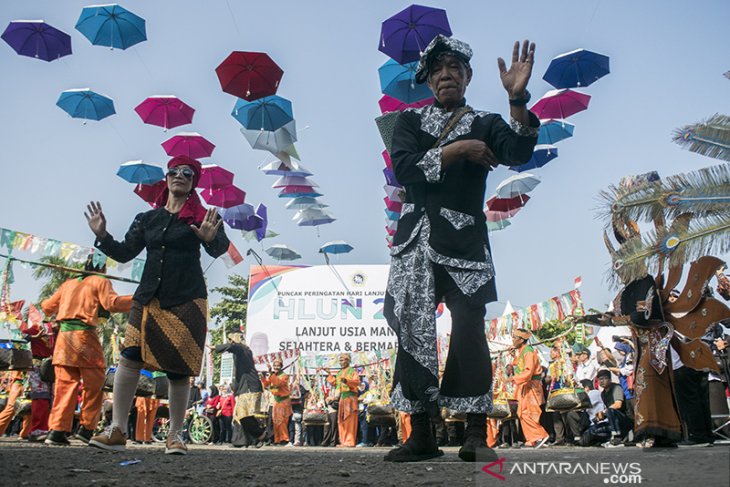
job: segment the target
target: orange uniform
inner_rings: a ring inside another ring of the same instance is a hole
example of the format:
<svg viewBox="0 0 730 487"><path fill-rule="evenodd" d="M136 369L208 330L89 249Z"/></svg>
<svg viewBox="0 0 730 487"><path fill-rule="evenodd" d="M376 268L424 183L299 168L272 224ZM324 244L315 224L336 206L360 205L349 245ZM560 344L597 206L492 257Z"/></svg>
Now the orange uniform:
<svg viewBox="0 0 730 487"><path fill-rule="evenodd" d="M15 408L16 400L23 395L24 390L23 383L23 371L11 371L7 389L8 394L6 406L0 413L0 436L4 435L5 431L15 415Z"/></svg>
<svg viewBox="0 0 730 487"><path fill-rule="evenodd" d="M354 447L356 443L358 422L358 396L360 380L356 370L352 367L348 367L340 370L336 375L329 375L326 380L335 387L335 397L339 397L338 420L338 429L340 445L347 447Z"/></svg>
<svg viewBox="0 0 730 487"><path fill-rule="evenodd" d="M289 442L288 422L293 413L291 405L290 397L289 376L283 372L279 372L271 375L263 379L263 385L271 391L275 401L272 410L272 420L274 427L274 443Z"/></svg>
<svg viewBox="0 0 730 487"><path fill-rule="evenodd" d="M411 420L410 414L401 411L399 412L400 418L400 425L402 440L403 444L407 441L410 436L412 431Z"/></svg>
<svg viewBox="0 0 730 487"><path fill-rule="evenodd" d="M540 407L544 400L541 382L541 376L542 370L536 350L531 346L524 344L517 352L512 364L514 368L514 375L513 379L515 386L516 398L518 402L518 408L517 412L523 432L527 444L531 445L547 437L548 433L544 429L539 422L542 411Z"/></svg>
<svg viewBox="0 0 730 487"><path fill-rule="evenodd" d="M70 279L63 283L53 295L42 303L42 309L46 315L55 315L60 327L54 350L53 361L55 377L54 401L49 422L50 430L70 432L76 403L76 392L79 382L83 380L82 406L80 420L80 424L87 429L94 430L98 422L101 407L105 365L103 353L96 328L100 306L110 312L128 312L132 305L132 296L120 296L115 293L109 280L99 276L92 275L85 278Z"/></svg>
<svg viewBox="0 0 730 487"><path fill-rule="evenodd" d="M159 405L159 399L148 397L137 397L136 400L135 405L137 409L137 418L135 430L135 439L139 442L148 442L152 441L152 431L156 415Z"/></svg>

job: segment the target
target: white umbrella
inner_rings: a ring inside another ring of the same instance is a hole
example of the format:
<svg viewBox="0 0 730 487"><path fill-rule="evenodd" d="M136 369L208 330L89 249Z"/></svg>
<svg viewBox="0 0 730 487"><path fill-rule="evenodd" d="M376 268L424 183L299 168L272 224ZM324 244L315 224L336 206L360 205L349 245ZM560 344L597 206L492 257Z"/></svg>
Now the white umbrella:
<svg viewBox="0 0 730 487"><path fill-rule="evenodd" d="M267 150L273 152L279 152L292 145L297 140L296 133L295 120L274 131L240 129L242 133L254 149L258 149Z"/></svg>
<svg viewBox="0 0 730 487"><path fill-rule="evenodd" d="M322 209L329 206L329 205L320 202L315 198L302 196L300 197L294 198L285 205L286 209L297 210L303 210L311 208L316 209Z"/></svg>
<svg viewBox="0 0 730 487"><path fill-rule="evenodd" d="M496 189L497 196L500 198L513 198L528 193L534 189L540 182L539 178L529 173L520 173L506 179L499 184Z"/></svg>
<svg viewBox="0 0 730 487"><path fill-rule="evenodd" d="M300 254L283 244L277 244L272 246L265 250L266 253L272 257L280 261L283 260L295 260L301 258Z"/></svg>
<svg viewBox="0 0 730 487"><path fill-rule="evenodd" d="M298 176L290 176L281 176L272 186L272 188L279 188L292 185L295 186L300 186L319 187L319 185L315 182L306 177Z"/></svg>

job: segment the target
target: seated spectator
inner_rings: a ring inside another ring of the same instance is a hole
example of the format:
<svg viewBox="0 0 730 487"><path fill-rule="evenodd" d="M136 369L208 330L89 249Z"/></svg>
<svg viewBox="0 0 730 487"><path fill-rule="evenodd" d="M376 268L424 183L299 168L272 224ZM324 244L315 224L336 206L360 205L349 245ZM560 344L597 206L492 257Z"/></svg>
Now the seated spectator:
<svg viewBox="0 0 730 487"><path fill-rule="evenodd" d="M607 370L600 370L597 374L600 390L601 388L601 398L605 408L603 411L599 411L596 416L599 419L608 419L610 429L611 439L603 446L610 447L616 447L623 446L626 436L632 427L632 423L627 414L627 407L623 391L620 385L611 381L611 372Z"/></svg>

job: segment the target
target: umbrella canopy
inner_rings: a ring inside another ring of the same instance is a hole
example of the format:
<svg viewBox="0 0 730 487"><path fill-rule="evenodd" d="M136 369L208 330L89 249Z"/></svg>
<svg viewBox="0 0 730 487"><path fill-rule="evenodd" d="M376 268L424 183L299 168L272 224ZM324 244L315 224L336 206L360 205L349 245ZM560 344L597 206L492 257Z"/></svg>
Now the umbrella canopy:
<svg viewBox="0 0 730 487"><path fill-rule="evenodd" d="M426 84L417 84L415 80L415 75L418 66L418 62L413 62L402 65L391 59L382 65L379 69L379 73L381 88L381 92L407 104L409 104L427 99L433 97L433 94Z"/></svg>
<svg viewBox="0 0 730 487"><path fill-rule="evenodd" d="M398 212L391 211L386 208L384 211L388 220L395 221L399 220L400 216L400 213Z"/></svg>
<svg viewBox="0 0 730 487"><path fill-rule="evenodd" d="M307 186L290 186L282 189L278 194L278 198L292 198L307 197L316 198L324 195L319 193L312 188Z"/></svg>
<svg viewBox="0 0 730 487"><path fill-rule="evenodd" d="M144 201L148 203L154 208L155 206L155 202L160 194L167 188L167 184L165 180L160 181L150 185L144 184L140 184L135 187L134 193L141 197Z"/></svg>
<svg viewBox="0 0 730 487"><path fill-rule="evenodd" d="M146 185L150 185L161 181L165 178L165 174L162 168L158 166L144 163L140 160L136 160L122 163L117 171L117 175L126 181L137 184Z"/></svg>
<svg viewBox="0 0 730 487"><path fill-rule="evenodd" d="M387 197L384 198L384 199L386 206L388 210L400 213L402 208L402 202L392 200Z"/></svg>
<svg viewBox="0 0 730 487"><path fill-rule="evenodd" d="M87 88L77 89L67 90L61 93L56 104L73 118L99 121L116 113L112 99L104 95L99 94Z"/></svg>
<svg viewBox="0 0 730 487"><path fill-rule="evenodd" d="M383 187L389 199L396 201L403 201L405 193L402 187L387 185L386 183Z"/></svg>
<svg viewBox="0 0 730 487"><path fill-rule="evenodd" d="M163 127L165 130L179 126L191 123L195 110L175 96L169 95L157 95L147 98L134 109L136 111L144 123Z"/></svg>
<svg viewBox="0 0 730 487"><path fill-rule="evenodd" d="M319 250L320 253L337 254L344 253L348 253L354 249L350 244L342 240L336 240L325 243L321 246Z"/></svg>
<svg viewBox="0 0 730 487"><path fill-rule="evenodd" d="M512 224L509 220L501 220L499 221L494 222L490 221L487 221L486 226L487 226L487 230L491 232L501 230Z"/></svg>
<svg viewBox="0 0 730 487"><path fill-rule="evenodd" d="M556 56L551 62L542 78L557 89L565 88L582 87L588 86L602 77L610 73L609 62L609 57L604 55L583 49L579 49Z"/></svg>
<svg viewBox="0 0 730 487"><path fill-rule="evenodd" d="M283 244L275 244L265 250L266 253L273 258L280 261L282 260L286 261L300 259L302 256L292 249Z"/></svg>
<svg viewBox="0 0 730 487"><path fill-rule="evenodd" d="M518 172L520 172L541 167L545 165L552 160L558 157L558 147L551 145L536 145L531 158L527 163L517 166L510 166L509 169Z"/></svg>
<svg viewBox="0 0 730 487"><path fill-rule="evenodd" d="M298 186L315 187L319 187L319 185L313 181L309 180L307 177L295 176L290 176L281 176L272 186L272 188L280 188L290 186Z"/></svg>
<svg viewBox="0 0 730 487"><path fill-rule="evenodd" d="M393 170L387 167L383 169L383 173L386 181L388 185L397 187L401 187L396 178Z"/></svg>
<svg viewBox="0 0 730 487"><path fill-rule="evenodd" d="M225 187L233 184L234 174L222 167L215 164L211 164L202 166L200 179L198 183L198 187L207 189L212 196L212 189Z"/></svg>
<svg viewBox="0 0 730 487"><path fill-rule="evenodd" d="M231 114L245 129L274 131L294 120L293 115L292 103L288 100L279 96L268 96L251 102L241 99L237 101Z"/></svg>
<svg viewBox="0 0 730 487"><path fill-rule="evenodd" d="M299 210L292 219L297 221L297 226L317 226L330 223L336 220L332 216L320 209L310 208L309 209Z"/></svg>
<svg viewBox="0 0 730 487"><path fill-rule="evenodd" d="M282 127L274 131L258 130L249 130L245 128L241 128L241 132L252 147L254 149L258 149L267 150L273 152L278 152L282 151L293 144L297 140L296 133L296 128L295 121L292 121Z"/></svg>
<svg viewBox="0 0 730 487"><path fill-rule="evenodd" d="M393 235L396 233L398 225L398 221L388 221L385 227L387 232L389 235Z"/></svg>
<svg viewBox="0 0 730 487"><path fill-rule="evenodd" d="M550 90L529 109L540 119L564 119L589 107L590 95L568 89L561 89L559 90Z"/></svg>
<svg viewBox="0 0 730 487"><path fill-rule="evenodd" d="M268 163L265 163L258 167L262 171L267 175L290 176L298 176L305 177L313 174L302 165L290 159L287 161L279 160Z"/></svg>
<svg viewBox="0 0 730 487"><path fill-rule="evenodd" d="M393 170L392 161L390 155L387 150L384 150L381 154L385 162L387 168Z"/></svg>
<svg viewBox="0 0 730 487"><path fill-rule="evenodd" d="M411 5L398 13L382 22L379 50L401 64L419 60L421 53L439 33L449 38L452 34L445 10L417 5Z"/></svg>
<svg viewBox="0 0 730 487"><path fill-rule="evenodd" d="M309 208L317 208L321 209L330 206L319 202L316 198L310 197L305 197L303 196L294 198L285 205L286 209L295 210L301 210Z"/></svg>
<svg viewBox="0 0 730 487"><path fill-rule="evenodd" d="M524 173L508 177L497 185L496 192L499 198L511 198L525 194L533 190L540 182L539 178L529 173Z"/></svg>
<svg viewBox="0 0 730 487"><path fill-rule="evenodd" d="M256 209L256 216L261 219L262 224L261 227L257 228L256 231L257 240L260 241L268 236L268 232L267 228L268 226L267 207L263 203L259 203Z"/></svg>
<svg viewBox="0 0 730 487"><path fill-rule="evenodd" d="M378 102L382 113L393 112L401 112L408 108L417 108L431 104L435 101L433 97L424 99L413 103L405 103L397 99L387 95L384 95Z"/></svg>
<svg viewBox="0 0 730 487"><path fill-rule="evenodd" d="M503 212L501 211L495 211L489 210L485 212L487 222L497 222L508 219L514 216L518 212L522 209L521 206L520 208L516 208L512 210Z"/></svg>
<svg viewBox="0 0 730 487"><path fill-rule="evenodd" d="M245 228L248 219L255 216L253 205L243 203L243 204L220 210L219 213L225 222L232 228L242 230L253 230L259 227ZM259 226L261 226L261 222L259 221Z"/></svg>
<svg viewBox="0 0 730 487"><path fill-rule="evenodd" d="M83 8L75 27L80 32L94 45L107 46L113 48L119 48L123 50L147 39L144 19L116 4L108 5L94 5Z"/></svg>
<svg viewBox="0 0 730 487"><path fill-rule="evenodd" d="M540 127L537 144L554 144L562 140L569 138L573 136L575 126L572 124L564 120L543 120Z"/></svg>
<svg viewBox="0 0 730 487"><path fill-rule="evenodd" d="M233 51L216 69L216 73L219 79L223 91L246 100L251 101L276 94L281 79L283 75L283 71L266 53L239 51Z"/></svg>
<svg viewBox="0 0 730 487"><path fill-rule="evenodd" d="M495 196L489 199L486 204L488 211L503 212L513 212L512 217L516 211L520 209L529 201L530 197L527 195L521 195L511 198L499 198Z"/></svg>
<svg viewBox="0 0 730 487"><path fill-rule="evenodd" d="M1 37L17 54L43 60L49 62L72 53L71 40L69 35L41 20L18 20L10 22Z"/></svg>
<svg viewBox="0 0 730 487"><path fill-rule="evenodd" d="M210 205L222 208L228 208L243 204L245 200L245 192L234 185L229 185L223 187L214 189L211 191L204 191L201 195L206 202Z"/></svg>
<svg viewBox="0 0 730 487"><path fill-rule="evenodd" d="M216 146L197 132L182 132L173 136L161 144L166 153L172 157L183 155L196 159L206 158L211 156Z"/></svg>

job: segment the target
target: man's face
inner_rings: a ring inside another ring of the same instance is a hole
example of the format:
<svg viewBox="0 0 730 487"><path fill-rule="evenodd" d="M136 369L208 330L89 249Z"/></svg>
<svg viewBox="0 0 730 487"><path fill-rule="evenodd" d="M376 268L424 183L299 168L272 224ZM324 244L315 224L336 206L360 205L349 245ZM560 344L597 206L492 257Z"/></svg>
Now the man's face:
<svg viewBox="0 0 730 487"><path fill-rule="evenodd" d="M598 379L599 388L605 389L609 387L611 383L611 381L610 377L605 376L601 376Z"/></svg>
<svg viewBox="0 0 730 487"><path fill-rule="evenodd" d="M517 348L521 346L524 341L522 338L515 335L513 335L512 338L512 342L514 347Z"/></svg>
<svg viewBox="0 0 730 487"><path fill-rule="evenodd" d="M350 363L350 358L346 355L341 355L339 358L339 363L342 368L346 368L349 367Z"/></svg>
<svg viewBox="0 0 730 487"><path fill-rule="evenodd" d="M456 104L464 98L465 91L471 79L472 72L456 56L445 54L439 56L433 63L429 71L427 83L433 93L435 98L442 104L447 106Z"/></svg>
<svg viewBox="0 0 730 487"><path fill-rule="evenodd" d="M583 352L578 356L578 357L581 363L585 363L589 359L589 355L587 353Z"/></svg>
<svg viewBox="0 0 730 487"><path fill-rule="evenodd" d="M273 364L273 368L276 373L277 371L277 373L281 371L283 367L283 364L281 360L275 360Z"/></svg>

